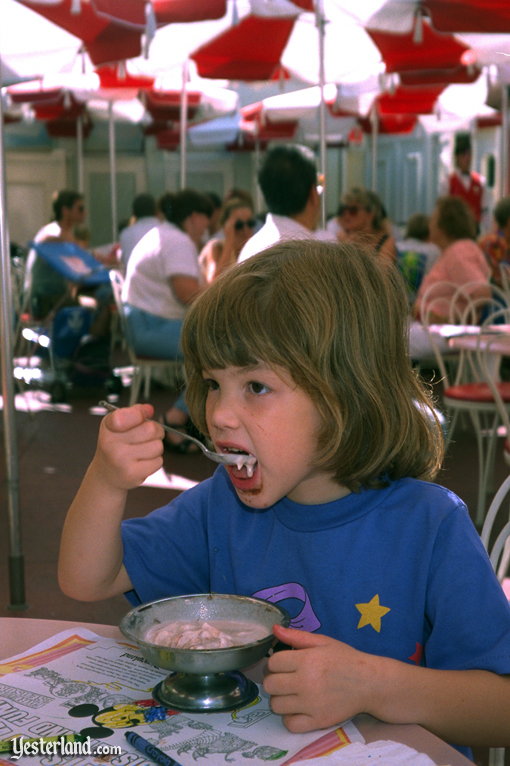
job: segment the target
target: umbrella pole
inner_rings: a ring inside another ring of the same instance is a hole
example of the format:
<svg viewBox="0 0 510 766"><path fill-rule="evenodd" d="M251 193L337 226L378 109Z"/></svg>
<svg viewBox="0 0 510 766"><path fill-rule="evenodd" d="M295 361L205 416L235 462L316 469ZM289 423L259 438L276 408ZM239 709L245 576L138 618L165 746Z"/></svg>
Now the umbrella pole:
<svg viewBox="0 0 510 766"><path fill-rule="evenodd" d="M256 120L254 128L254 158L255 164L254 181L255 189L256 211L257 214L262 213L264 206L260 186L257 181L259 171L261 162L261 152L259 132L259 125Z"/></svg>
<svg viewBox="0 0 510 766"><path fill-rule="evenodd" d="M83 194L84 190L83 154L83 117L80 113L77 118L76 125L76 142L77 164L77 184L78 192Z"/></svg>
<svg viewBox="0 0 510 766"><path fill-rule="evenodd" d="M321 195L321 228L326 228L326 198L325 189L326 167L326 132L325 123L326 115L325 110L326 108L324 91L325 87L325 19L322 0L316 3L316 24L318 31L319 71L320 100L319 109L319 142L320 172L322 180L323 191Z"/></svg>
<svg viewBox="0 0 510 766"><path fill-rule="evenodd" d="M187 144L186 143L187 137L187 123L188 101L187 80L188 82L188 61L186 60L183 65L182 72L182 84L180 106L180 187L183 190L186 186Z"/></svg>
<svg viewBox="0 0 510 766"><path fill-rule="evenodd" d="M116 152L115 125L113 109L113 101L108 101L109 131L109 153L110 175L111 205L112 237L112 242L116 242L118 237L117 208L117 189L116 166Z"/></svg>
<svg viewBox="0 0 510 766"><path fill-rule="evenodd" d="M379 121L377 110L378 109L374 106L371 112L372 136L372 153L371 160L372 158L371 175L371 190L376 192L377 188L377 153L378 143Z"/></svg>
<svg viewBox="0 0 510 766"><path fill-rule="evenodd" d="M508 160L509 150L509 115L508 111L509 107L508 86L504 81L501 86L501 113L502 117L500 147L500 162L499 185L499 197L500 199L508 194L509 184L509 164Z"/></svg>
<svg viewBox="0 0 510 766"><path fill-rule="evenodd" d="M10 598L9 609L26 609L25 597L24 564L21 541L21 528L19 514L19 477L16 433L14 420L15 416L14 394L12 326L13 312L9 242L7 227L4 150L3 119L3 109L0 97L0 275L1 304L0 315L0 327L2 342L1 367L3 406L4 440L6 467L8 503L9 537L9 586Z"/></svg>

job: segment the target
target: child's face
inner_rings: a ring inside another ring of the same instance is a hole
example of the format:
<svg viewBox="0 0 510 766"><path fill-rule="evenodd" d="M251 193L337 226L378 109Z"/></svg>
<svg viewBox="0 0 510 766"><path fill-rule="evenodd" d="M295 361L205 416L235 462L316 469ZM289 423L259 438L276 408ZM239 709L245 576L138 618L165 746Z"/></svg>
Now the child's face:
<svg viewBox="0 0 510 766"><path fill-rule="evenodd" d="M234 450L250 453L257 458L253 476L249 477L246 468L226 467L233 485L241 501L247 505L258 508L268 507L285 496L300 504L315 504L327 502L346 494L346 490L333 480L332 476L312 466L317 450L317 436L321 423L317 408L307 393L297 387L285 370L260 364L253 367L228 367L224 369L204 370L203 375L209 386L206 402L206 417L209 433L218 452Z"/></svg>

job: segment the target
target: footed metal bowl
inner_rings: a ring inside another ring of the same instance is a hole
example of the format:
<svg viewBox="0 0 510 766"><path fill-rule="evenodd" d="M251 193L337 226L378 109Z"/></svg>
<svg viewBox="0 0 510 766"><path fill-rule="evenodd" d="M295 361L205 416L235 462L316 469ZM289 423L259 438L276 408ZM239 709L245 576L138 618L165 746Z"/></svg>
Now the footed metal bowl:
<svg viewBox="0 0 510 766"><path fill-rule="evenodd" d="M276 641L272 631L273 624L289 625L289 617L286 611L274 604L254 597L208 593L173 597L154 601L134 608L121 620L120 629L127 638L137 644L144 658L153 665L173 672L153 690L153 697L164 706L187 711L221 711L233 709L247 704L256 698L258 691L257 686L238 671L262 659ZM159 645L146 640L147 631L162 622L225 620L255 622L267 627L267 635L256 641L238 646L213 649L181 649Z"/></svg>

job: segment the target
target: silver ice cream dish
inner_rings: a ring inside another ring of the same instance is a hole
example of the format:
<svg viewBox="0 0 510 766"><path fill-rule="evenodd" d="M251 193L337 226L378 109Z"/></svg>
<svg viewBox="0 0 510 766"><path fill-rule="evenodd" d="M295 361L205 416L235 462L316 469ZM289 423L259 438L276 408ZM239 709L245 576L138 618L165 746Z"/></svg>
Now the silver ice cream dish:
<svg viewBox="0 0 510 766"><path fill-rule="evenodd" d="M275 624L287 626L290 620L287 612L277 605L254 597L211 593L166 598L141 605L131 610L121 621L120 628L125 637L136 644L147 661L156 666L172 672L153 689L153 697L160 704L169 708L191 712L214 712L231 710L248 704L257 698L258 687L240 671L262 659L277 641L271 630ZM200 621L206 622L217 621L252 622L263 626L266 632L263 638L235 646L211 649L181 649L154 643L147 639L148 631L158 625L180 621L189 622Z"/></svg>

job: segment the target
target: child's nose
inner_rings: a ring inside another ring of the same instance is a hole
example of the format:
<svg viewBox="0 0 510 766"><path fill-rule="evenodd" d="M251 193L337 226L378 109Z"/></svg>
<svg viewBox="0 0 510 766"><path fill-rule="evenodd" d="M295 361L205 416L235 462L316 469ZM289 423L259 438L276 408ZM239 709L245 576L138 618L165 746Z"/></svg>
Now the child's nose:
<svg viewBox="0 0 510 766"><path fill-rule="evenodd" d="M237 414L237 409L232 398L225 395L216 396L208 409L210 425L217 429L236 428L240 422Z"/></svg>

